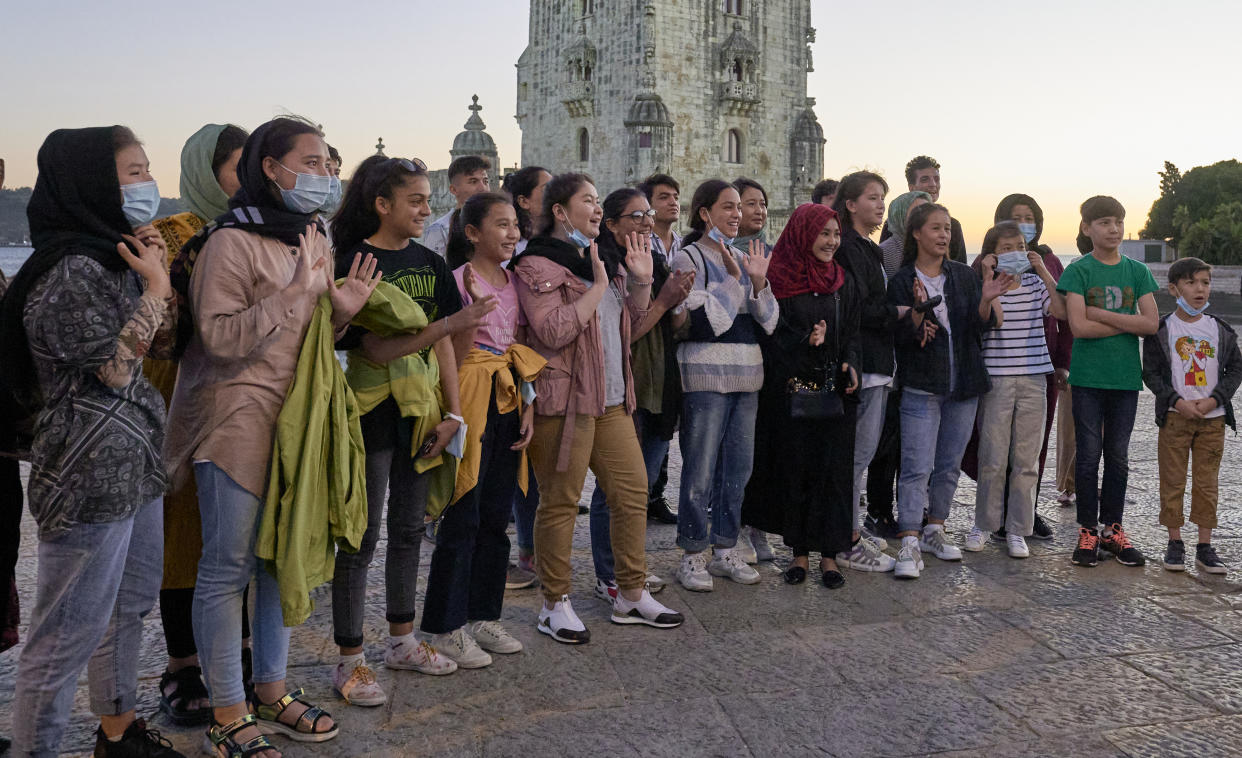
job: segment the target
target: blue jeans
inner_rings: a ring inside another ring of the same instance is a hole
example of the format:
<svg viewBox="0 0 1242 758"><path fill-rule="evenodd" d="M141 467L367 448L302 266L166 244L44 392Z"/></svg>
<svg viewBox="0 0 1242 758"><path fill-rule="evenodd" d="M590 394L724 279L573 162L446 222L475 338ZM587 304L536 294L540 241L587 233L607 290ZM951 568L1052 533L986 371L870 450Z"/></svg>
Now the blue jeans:
<svg viewBox="0 0 1242 758"><path fill-rule="evenodd" d="M1107 526L1122 523L1128 478L1128 446L1137 411L1138 391L1104 389L1074 386L1071 395L1077 451L1075 470L1075 486L1077 494L1077 520L1082 527L1095 528L1101 523ZM1099 469L1102 456L1104 461L1102 483Z"/></svg>
<svg viewBox="0 0 1242 758"><path fill-rule="evenodd" d="M610 513L603 489L597 485L592 496L589 519L592 554L596 577L608 581L615 581L615 564L611 546L610 523ZM657 482L662 464L669 450L670 442L649 431L651 427L650 412L638 409L633 416L649 484L648 502L650 502L652 485Z"/></svg>
<svg viewBox="0 0 1242 758"><path fill-rule="evenodd" d="M975 423L978 398L954 400L947 396L922 393L907 388L902 392L901 409L901 471L898 482L898 527L900 531L920 531L925 509L931 519L943 520L949 515L960 474L960 464Z"/></svg>
<svg viewBox="0 0 1242 758"><path fill-rule="evenodd" d="M163 573L163 498L158 498L139 509L131 518L116 522L76 524L67 531L39 541L37 599L19 666L13 710L14 755L57 756L62 733L69 717L80 671L87 666L91 709L96 715L120 715L136 708L137 669L141 650L143 621L158 596Z"/></svg>
<svg viewBox="0 0 1242 758"><path fill-rule="evenodd" d="M712 545L731 549L736 543L740 527L741 506L746 485L751 475L754 452L754 426L758 403L758 392L724 393L697 391L685 393L683 397L683 414L679 439L683 462L678 511L678 530L677 545L687 552L700 552ZM707 513L709 506L711 510L710 535Z"/></svg>
<svg viewBox="0 0 1242 758"><path fill-rule="evenodd" d="M279 682L285 679L290 629L284 626L277 582L255 555L254 547L262 504L258 497L241 487L213 462L197 462L194 466L202 528L203 551L200 559L193 608L194 635L202 669L213 707L225 707L243 702L245 698L240 655L243 593L253 579L254 614L251 619L253 656L253 681L257 683Z"/></svg>
<svg viewBox="0 0 1242 758"><path fill-rule="evenodd" d="M852 530L858 530L862 527L861 498L863 478L877 450L884 426L886 403L892 385L885 385L858 390L859 404L856 413L855 441L853 467L852 513Z"/></svg>
<svg viewBox="0 0 1242 758"><path fill-rule="evenodd" d="M524 495L519 487L514 483L512 511L519 553L524 556L534 556L534 522L539 500L539 490L533 467L528 471L528 489Z"/></svg>

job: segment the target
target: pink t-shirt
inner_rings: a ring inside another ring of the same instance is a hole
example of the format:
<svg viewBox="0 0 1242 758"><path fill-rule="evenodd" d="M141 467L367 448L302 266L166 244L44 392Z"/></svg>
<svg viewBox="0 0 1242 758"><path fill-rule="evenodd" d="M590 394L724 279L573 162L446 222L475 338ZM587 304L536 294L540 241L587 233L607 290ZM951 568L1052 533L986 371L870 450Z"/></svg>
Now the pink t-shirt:
<svg viewBox="0 0 1242 758"><path fill-rule="evenodd" d="M503 352L513 344L519 316L519 304L511 272L504 270L508 282L503 288L497 289L477 273L475 278L482 290L487 294L495 295L498 299L498 306L488 314L484 325L477 329L475 336L475 343ZM464 265L452 272L464 305L468 305L473 301L463 284Z"/></svg>

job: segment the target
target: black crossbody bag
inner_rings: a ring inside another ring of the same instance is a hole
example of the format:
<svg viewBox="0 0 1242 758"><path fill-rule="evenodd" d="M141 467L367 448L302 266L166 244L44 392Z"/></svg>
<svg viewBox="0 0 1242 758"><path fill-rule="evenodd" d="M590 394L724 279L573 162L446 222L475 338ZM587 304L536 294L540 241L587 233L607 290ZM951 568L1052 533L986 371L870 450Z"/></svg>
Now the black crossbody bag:
<svg viewBox="0 0 1242 758"><path fill-rule="evenodd" d="M835 372L830 366L840 350L840 294L833 292L835 310L833 352L829 353L822 369L822 379L819 383L806 381L791 377L787 384L791 418L800 419L821 419L838 418L844 415L844 406L842 398L836 391Z"/></svg>

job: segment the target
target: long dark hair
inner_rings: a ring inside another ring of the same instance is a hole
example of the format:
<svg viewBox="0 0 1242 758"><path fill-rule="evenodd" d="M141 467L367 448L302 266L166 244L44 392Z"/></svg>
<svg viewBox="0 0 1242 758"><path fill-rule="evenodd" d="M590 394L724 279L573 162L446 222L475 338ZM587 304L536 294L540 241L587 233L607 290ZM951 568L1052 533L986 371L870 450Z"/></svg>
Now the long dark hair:
<svg viewBox="0 0 1242 758"><path fill-rule="evenodd" d="M646 199L644 192L636 188L622 188L615 190L606 197L602 205L603 217L602 222L612 221L617 222L626 208L632 200L638 198ZM625 253L624 241L617 239L614 233L605 225L601 230L600 236L597 242L601 258L605 260L610 258L620 265L624 265Z"/></svg>
<svg viewBox="0 0 1242 758"><path fill-rule="evenodd" d="M473 259L474 253L474 246L465 235L464 231L467 226L472 226L481 230L483 222L493 207L497 205L510 205L510 197L506 194L491 192L477 194L469 198L457 214L462 232L461 236L465 241L465 247L461 254L462 260L460 265ZM452 268L457 268L450 262Z"/></svg>
<svg viewBox="0 0 1242 758"><path fill-rule="evenodd" d="M375 201L379 196L394 202L396 189L416 176L426 176L426 171L417 164L402 159L373 155L365 160L356 168L350 181L340 207L332 219L332 231L335 254L339 260L348 255L365 239L378 231L380 227L380 219L375 209Z"/></svg>
<svg viewBox="0 0 1242 758"><path fill-rule="evenodd" d="M852 215L846 206L846 202L858 200L870 184L879 183L886 195L889 189L887 182L879 174L869 171L858 171L845 176L840 182L833 208L841 219L843 227L842 235L854 230Z"/></svg>
<svg viewBox="0 0 1242 758"><path fill-rule="evenodd" d="M1121 203L1111 196L1094 196L1083 203L1080 208L1082 223L1088 225L1101 218L1112 216L1124 219L1125 215L1125 210ZM1076 240L1076 244L1081 254L1092 253L1094 245L1090 238L1080 228Z"/></svg>
<svg viewBox="0 0 1242 758"><path fill-rule="evenodd" d="M523 239L529 239L533 234L531 214L519 204L518 198L523 197L529 199L538 186L538 181L542 173L552 173L540 166L526 166L519 170L506 175L501 188L511 196L513 206L517 215L519 229Z"/></svg>
<svg viewBox="0 0 1242 758"><path fill-rule="evenodd" d="M706 232L706 221L701 217L700 210L709 209L716 203L723 192L730 189L737 190L732 184L720 179L711 179L704 182L697 187L692 198L690 210L690 226L692 231L686 235L683 241L683 246L691 244L701 239Z"/></svg>
<svg viewBox="0 0 1242 758"><path fill-rule="evenodd" d="M903 266L911 264L917 259L918 247L914 232L920 230L928 222L930 215L936 212L942 212L949 216L947 208L942 205L934 203L925 203L914 208L909 215L906 226L902 263Z"/></svg>
<svg viewBox="0 0 1242 758"><path fill-rule="evenodd" d="M545 186L542 208L543 224L537 231L538 236L551 236L556 226L556 222L551 209L557 205L566 205L579 190L586 184L594 184L593 180L588 174L572 172L554 176Z"/></svg>

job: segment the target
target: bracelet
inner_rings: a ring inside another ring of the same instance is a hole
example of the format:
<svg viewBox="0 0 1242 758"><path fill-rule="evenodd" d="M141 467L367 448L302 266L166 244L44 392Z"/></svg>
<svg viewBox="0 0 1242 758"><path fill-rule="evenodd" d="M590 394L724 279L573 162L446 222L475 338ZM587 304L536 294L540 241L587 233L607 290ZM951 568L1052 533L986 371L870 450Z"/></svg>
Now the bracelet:
<svg viewBox="0 0 1242 758"><path fill-rule="evenodd" d="M456 421L460 424L465 424L464 418L459 415L450 412L442 414L445 419L451 419Z"/></svg>
<svg viewBox="0 0 1242 758"><path fill-rule="evenodd" d="M630 286L649 286L653 285L654 281L653 279L651 280L642 281L636 280L630 280L629 283Z"/></svg>

